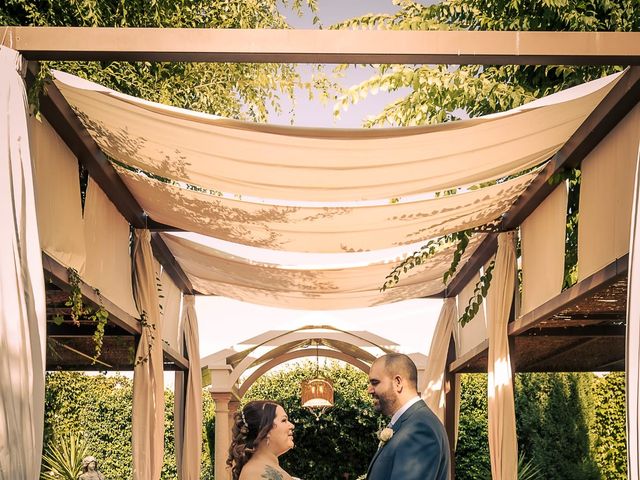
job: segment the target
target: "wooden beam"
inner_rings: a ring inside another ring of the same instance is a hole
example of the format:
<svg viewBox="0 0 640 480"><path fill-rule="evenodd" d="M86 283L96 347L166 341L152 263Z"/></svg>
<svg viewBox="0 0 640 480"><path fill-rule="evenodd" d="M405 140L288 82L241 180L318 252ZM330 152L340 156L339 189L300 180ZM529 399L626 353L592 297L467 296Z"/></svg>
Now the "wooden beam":
<svg viewBox="0 0 640 480"><path fill-rule="evenodd" d="M508 329L508 335L513 336L520 335L526 331L536 326L541 322L549 318L567 308L575 304L585 297L613 283L617 280L626 275L628 267L628 254L611 263L604 268L559 294L542 305L509 324Z"/></svg>
<svg viewBox="0 0 640 480"><path fill-rule="evenodd" d="M529 331L534 328L542 321L565 309L570 307L585 297L615 282L627 273L628 265L628 254L613 262L601 270L561 293L541 306L508 324L508 334L510 338L527 333L531 335L550 336L573 336L581 338L610 337L625 336L625 326L596 326L540 329ZM448 364L448 372L453 373L462 373L482 356L486 354L488 347L488 339L487 339L454 361ZM545 359L533 363L532 365L540 363Z"/></svg>
<svg viewBox="0 0 640 480"><path fill-rule="evenodd" d="M623 357L617 360L611 361L601 365L598 365L594 371L608 371L613 367L619 367L614 370L615 371L624 371L626 359ZM622 365L618 364L622 363Z"/></svg>
<svg viewBox="0 0 640 480"><path fill-rule="evenodd" d="M162 346L164 355L165 364L168 360L175 365L176 369L184 371L189 371L189 361L181 354L175 349L165 342L160 340L162 342ZM171 370L170 368L168 369L166 364L164 370Z"/></svg>
<svg viewBox="0 0 640 480"><path fill-rule="evenodd" d="M489 343L487 339L454 361L449 364L448 372L453 373L460 373L469 366L473 363L480 357L485 354L488 349Z"/></svg>
<svg viewBox="0 0 640 480"><path fill-rule="evenodd" d="M78 326L68 321L58 325L48 320L47 325L47 336L56 337L66 337L93 336L96 329L96 324L92 321L84 321ZM108 337L132 336L133 335L116 325L109 323L105 327L104 337Z"/></svg>
<svg viewBox="0 0 640 480"><path fill-rule="evenodd" d="M168 61L223 62L340 63L369 64L392 63L415 64L518 64L541 65L557 64L640 65L640 32L449 31L337 30L254 29L97 28L91 27L1 27L5 45L20 51L28 60Z"/></svg>
<svg viewBox="0 0 640 480"><path fill-rule="evenodd" d="M598 337L585 340L581 339L573 343L568 347L564 346L561 348L530 363L526 367L527 371L536 371L535 367L545 363L552 360L557 357L561 355L565 355L579 349L589 345L590 344L599 341Z"/></svg>
<svg viewBox="0 0 640 480"><path fill-rule="evenodd" d="M157 258L176 285L184 294L196 294L188 277L162 238L159 233L151 233L151 244L156 258Z"/></svg>
<svg viewBox="0 0 640 480"><path fill-rule="evenodd" d="M500 231L511 230L519 226L542 202L556 187L549 184L549 179L555 174L563 170L577 166L597 145L631 110L640 100L640 67L633 67L624 73L617 83L560 150L553 156L548 164L539 174L503 217L499 226ZM479 266L485 264L495 253L498 244L487 238L478 248L474 254L473 262L467 262L453 279L447 290L448 297L457 295L478 270Z"/></svg>
<svg viewBox="0 0 640 480"><path fill-rule="evenodd" d="M94 308L101 304L109 313L109 321L127 332L131 334L141 334L141 327L138 320L121 309L107 298L102 295L98 299L98 296L92 287L81 281L80 285L81 293ZM49 279L60 288L66 291L70 291L67 269L43 251L42 256L43 267Z"/></svg>
<svg viewBox="0 0 640 480"><path fill-rule="evenodd" d="M538 328L528 330L522 335L532 337L613 337L624 337L626 333L626 325L597 325L595 326L576 326L568 327Z"/></svg>

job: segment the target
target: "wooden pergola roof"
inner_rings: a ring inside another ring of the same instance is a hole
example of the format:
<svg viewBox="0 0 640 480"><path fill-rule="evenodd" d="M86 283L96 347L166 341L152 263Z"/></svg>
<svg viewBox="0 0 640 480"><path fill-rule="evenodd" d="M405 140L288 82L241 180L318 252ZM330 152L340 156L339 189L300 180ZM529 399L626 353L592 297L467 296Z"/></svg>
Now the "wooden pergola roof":
<svg viewBox="0 0 640 480"><path fill-rule="evenodd" d="M594 32L482 32L460 31L440 32L358 31L141 29L43 27L4 27L4 44L21 52L28 60L87 60L350 63L399 63L632 65L608 95L543 170L497 226L496 231L510 230L518 226L553 190L548 180L558 172L575 167L640 100L640 33ZM626 260L621 260L585 280L529 314L511 323L509 331L515 350L514 360L516 371L556 370L561 363L563 370L591 370L624 368L624 326L626 290ZM120 179L55 85L50 83L39 101L43 114L132 227L163 231L176 230L171 226L160 224L147 216ZM472 259L462 267L441 297L455 297L496 250L498 233L488 234ZM114 360L109 352L119 356L130 347L118 337L136 335L136 322L119 314L116 306L108 305L111 318L105 345L105 356L119 366L122 359ZM185 293L197 293L161 238L154 234L153 245L155 254L178 287ZM486 371L486 344L451 364L451 372ZM59 288L65 288L65 271L48 271L57 285L48 291L52 315L60 306ZM50 337L65 335L64 327L48 323ZM165 359L184 368L185 362L165 349ZM56 365L73 365L73 359L61 360ZM606 294L616 302L601 302ZM589 349L590 355L581 355L581 349ZM90 301L92 292L83 292Z"/></svg>
<svg viewBox="0 0 640 480"><path fill-rule="evenodd" d="M625 364L625 343L628 254L593 275L583 280L534 310L510 323L508 331L511 340L514 371L523 372L582 371L623 371ZM470 373L487 371L488 342L484 342L451 364L450 373Z"/></svg>

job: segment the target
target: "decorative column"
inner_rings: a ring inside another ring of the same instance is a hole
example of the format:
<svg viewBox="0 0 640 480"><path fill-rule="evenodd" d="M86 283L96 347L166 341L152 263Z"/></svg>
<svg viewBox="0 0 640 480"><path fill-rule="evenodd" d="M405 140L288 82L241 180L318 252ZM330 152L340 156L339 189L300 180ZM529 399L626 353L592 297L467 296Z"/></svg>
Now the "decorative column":
<svg viewBox="0 0 640 480"><path fill-rule="evenodd" d="M241 402L234 397L229 401L229 407L228 405L229 412L228 416L229 420L229 428L230 436L232 430L234 421L233 419L234 415L238 410L240 403ZM229 438L231 439L231 435Z"/></svg>
<svg viewBox="0 0 640 480"><path fill-rule="evenodd" d="M215 403L215 454L214 458L215 476L215 480L227 480L231 479L230 470L225 463L228 457L228 451L231 441L231 435L230 410L229 405L234 396L229 392L211 392L211 396Z"/></svg>

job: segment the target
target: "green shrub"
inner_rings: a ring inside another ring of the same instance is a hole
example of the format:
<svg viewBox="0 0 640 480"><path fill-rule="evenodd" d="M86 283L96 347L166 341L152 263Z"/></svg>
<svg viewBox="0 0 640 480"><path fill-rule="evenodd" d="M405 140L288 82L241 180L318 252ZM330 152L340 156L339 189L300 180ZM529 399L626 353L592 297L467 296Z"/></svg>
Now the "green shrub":
<svg viewBox="0 0 640 480"><path fill-rule="evenodd" d="M616 372L597 379L594 383L594 390L595 416L592 430L594 439L594 457L603 478L609 480L622 480L627 478L626 417L626 407L625 376L623 372Z"/></svg>
<svg viewBox="0 0 640 480"><path fill-rule="evenodd" d="M79 372L55 372L47 374L45 390L45 444L52 440L71 433L80 433L86 438L89 454L95 456L98 460L101 472L108 478L126 479L132 477L131 426L132 396L132 380L123 376L86 375ZM177 475L174 447L173 408L173 392L166 390L165 395L165 450L161 479L174 480Z"/></svg>
<svg viewBox="0 0 640 480"><path fill-rule="evenodd" d="M486 478L487 474L491 472L488 439L487 392L487 374L462 374L461 379L461 390L459 428L457 447L455 456L456 480L477 480Z"/></svg>
<svg viewBox="0 0 640 480"><path fill-rule="evenodd" d="M599 479L600 475L591 451L590 428L593 418L593 402L591 392L594 375L590 373L530 373L516 375L515 391L516 419L519 449L527 454L541 470L545 479L570 480L580 480Z"/></svg>

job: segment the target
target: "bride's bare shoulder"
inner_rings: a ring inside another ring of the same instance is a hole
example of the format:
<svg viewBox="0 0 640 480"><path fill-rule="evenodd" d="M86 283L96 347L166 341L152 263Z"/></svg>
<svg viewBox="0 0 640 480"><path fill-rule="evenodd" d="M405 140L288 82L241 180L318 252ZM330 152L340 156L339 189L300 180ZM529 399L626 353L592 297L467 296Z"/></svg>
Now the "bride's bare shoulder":
<svg viewBox="0 0 640 480"><path fill-rule="evenodd" d="M289 480L292 478L283 471L267 464L255 462L248 462L243 468L239 480Z"/></svg>

